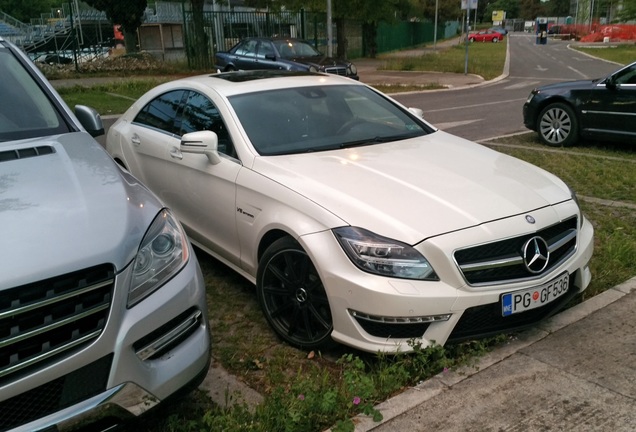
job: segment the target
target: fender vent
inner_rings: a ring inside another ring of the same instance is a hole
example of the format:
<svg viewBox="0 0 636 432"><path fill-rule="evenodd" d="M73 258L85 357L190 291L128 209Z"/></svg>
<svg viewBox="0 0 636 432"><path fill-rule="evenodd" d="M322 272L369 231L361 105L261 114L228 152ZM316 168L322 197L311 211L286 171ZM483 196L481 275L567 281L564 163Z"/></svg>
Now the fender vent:
<svg viewBox="0 0 636 432"><path fill-rule="evenodd" d="M26 148L4 151L0 151L0 162L10 161L14 160L40 156L55 153L54 147L48 146L39 146L37 147Z"/></svg>

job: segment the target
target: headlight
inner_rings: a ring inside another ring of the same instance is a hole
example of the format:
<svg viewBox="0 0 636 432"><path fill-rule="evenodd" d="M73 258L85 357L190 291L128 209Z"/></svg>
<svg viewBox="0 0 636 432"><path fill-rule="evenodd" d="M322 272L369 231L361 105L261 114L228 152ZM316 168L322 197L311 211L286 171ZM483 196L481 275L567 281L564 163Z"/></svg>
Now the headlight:
<svg viewBox="0 0 636 432"><path fill-rule="evenodd" d="M573 201L574 201L577 206L578 210L578 211L579 230L582 226L583 224L583 218L584 218L578 198L574 190L569 187L568 186Z"/></svg>
<svg viewBox="0 0 636 432"><path fill-rule="evenodd" d="M133 262L133 272L127 304L130 308L155 291L176 274L187 263L189 251L186 237L180 225L168 210L164 209L160 212L151 225L142 241L138 252Z"/></svg>
<svg viewBox="0 0 636 432"><path fill-rule="evenodd" d="M314 72L319 72L319 70L316 66L312 65L310 65L309 68L309 72L311 72L316 73Z"/></svg>
<svg viewBox="0 0 636 432"><path fill-rule="evenodd" d="M357 75L357 69L355 65L354 64L350 64L349 66L350 74L353 75Z"/></svg>
<svg viewBox="0 0 636 432"><path fill-rule="evenodd" d="M529 95L526 101L526 104L529 104L536 94L537 94L540 92L535 89Z"/></svg>
<svg viewBox="0 0 636 432"><path fill-rule="evenodd" d="M389 277L422 280L439 280L428 261L416 250L410 246L397 241L380 236L361 228L351 227L341 227L333 230L337 239L345 252L354 264L363 271Z"/></svg>

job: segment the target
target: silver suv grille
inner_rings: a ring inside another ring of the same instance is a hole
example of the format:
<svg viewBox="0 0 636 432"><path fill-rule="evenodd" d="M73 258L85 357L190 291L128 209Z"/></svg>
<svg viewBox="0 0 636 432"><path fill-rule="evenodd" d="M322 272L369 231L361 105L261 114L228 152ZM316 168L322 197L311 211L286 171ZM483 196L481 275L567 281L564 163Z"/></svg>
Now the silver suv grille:
<svg viewBox="0 0 636 432"><path fill-rule="evenodd" d="M578 218L574 217L534 233L475 246L455 251L454 258L465 279L470 285L477 286L489 284L498 284L539 277L550 271L572 255L576 249L577 226ZM544 240L549 250L549 257L546 267L539 273L530 271L524 262L523 253L524 245L535 236Z"/></svg>
<svg viewBox="0 0 636 432"><path fill-rule="evenodd" d="M104 329L111 305L112 294L114 285L114 268L110 265L102 265L7 290L0 292L0 384L23 374L69 355L97 338Z"/></svg>

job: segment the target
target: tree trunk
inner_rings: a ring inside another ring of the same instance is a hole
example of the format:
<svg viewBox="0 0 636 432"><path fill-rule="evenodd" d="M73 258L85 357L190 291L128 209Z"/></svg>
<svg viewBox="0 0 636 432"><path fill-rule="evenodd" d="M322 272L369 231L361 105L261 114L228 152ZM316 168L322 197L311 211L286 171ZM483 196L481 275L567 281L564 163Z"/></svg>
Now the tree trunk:
<svg viewBox="0 0 636 432"><path fill-rule="evenodd" d="M371 23L364 22L362 28L363 26L363 53L365 57L375 58L377 54L377 22L369 22Z"/></svg>
<svg viewBox="0 0 636 432"><path fill-rule="evenodd" d="M204 5L204 0L191 0L193 28L193 34L191 38L189 51L192 55L190 62L191 67L195 69L203 70L211 68L211 61L209 53L209 44L205 30L205 23L203 7Z"/></svg>
<svg viewBox="0 0 636 432"><path fill-rule="evenodd" d="M337 34L336 38L337 46L337 52L336 57L344 59L348 58L347 57L347 40L346 35L345 20L342 18L336 18L335 23L336 21L336 30Z"/></svg>
<svg viewBox="0 0 636 432"><path fill-rule="evenodd" d="M139 47L137 41L137 32L130 31L123 28L124 42L127 54L139 52Z"/></svg>

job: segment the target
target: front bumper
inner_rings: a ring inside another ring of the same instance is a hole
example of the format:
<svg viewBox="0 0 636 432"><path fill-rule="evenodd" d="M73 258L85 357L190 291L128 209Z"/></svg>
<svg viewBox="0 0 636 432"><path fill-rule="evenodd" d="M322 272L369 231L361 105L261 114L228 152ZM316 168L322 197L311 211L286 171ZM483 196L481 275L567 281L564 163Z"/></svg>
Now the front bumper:
<svg viewBox="0 0 636 432"><path fill-rule="evenodd" d="M103 419L118 423L137 416L169 397L200 382L207 372L210 359L210 342L204 279L192 249L191 258L184 268L157 291L130 309L126 308L131 266L115 277L110 311L104 331L93 343L56 361L0 386L0 430L29 431L52 430L74 430L95 423L89 430L100 430Z"/></svg>
<svg viewBox="0 0 636 432"><path fill-rule="evenodd" d="M542 225L532 226L523 221L523 215L502 220L429 239L417 247L429 261L441 279L437 282L394 279L369 274L358 270L348 259L330 232L303 237L305 250L313 252L312 259L321 274L330 302L334 328L332 336L335 341L369 352L402 352L412 350L410 340L416 340L424 346L435 343L442 345L448 341L479 337L522 328L535 323L562 308L565 301L582 292L589 284L591 276L588 264L593 252L593 227L585 218L578 232L576 249L572 255L545 274L529 279L487 285L471 286L464 279L453 259L453 251L469 246L529 233L576 215L576 206L570 202L531 213L539 221L544 221ZM502 317L501 298L503 294L540 286L566 271L570 274L570 288L568 296L540 308L506 317Z"/></svg>

